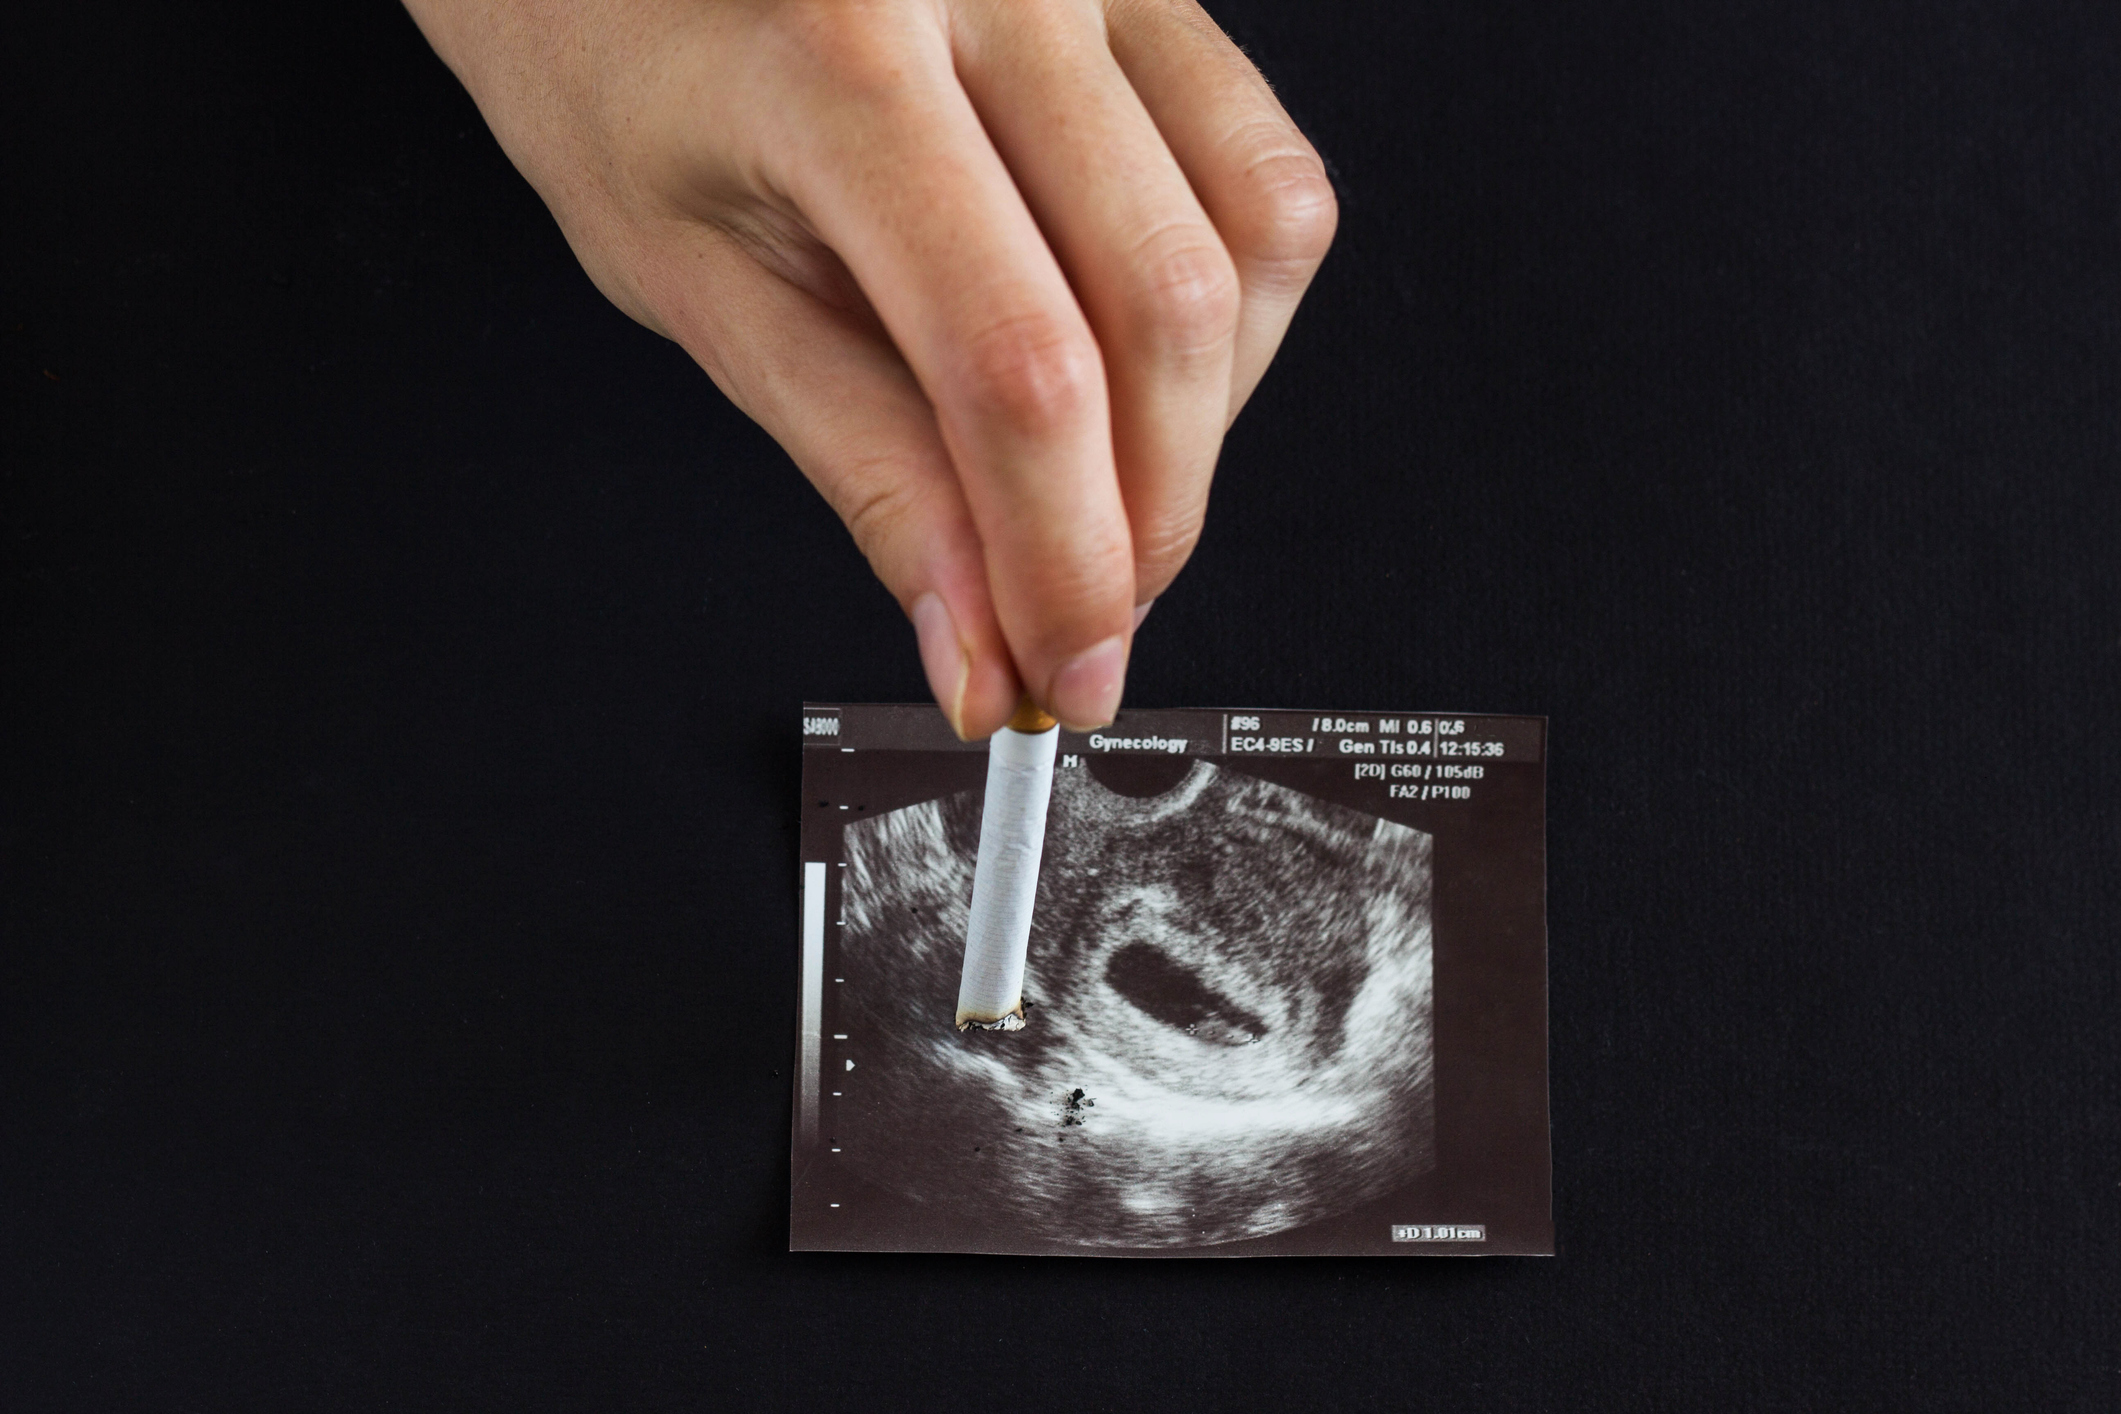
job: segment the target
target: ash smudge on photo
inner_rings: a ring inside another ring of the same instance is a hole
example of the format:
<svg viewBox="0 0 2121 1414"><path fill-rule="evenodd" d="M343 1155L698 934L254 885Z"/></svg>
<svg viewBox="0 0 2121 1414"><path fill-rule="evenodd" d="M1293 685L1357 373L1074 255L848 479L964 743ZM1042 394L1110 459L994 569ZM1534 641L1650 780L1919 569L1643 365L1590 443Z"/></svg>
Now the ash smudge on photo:
<svg viewBox="0 0 2121 1414"><path fill-rule="evenodd" d="M866 1084L839 1114L844 1163L867 1180L991 1232L1089 1248L1179 1248L1263 1236L1338 1214L1403 1185L1433 1165L1431 838L1425 833L1197 760L1169 790L1147 798L1114 793L1082 769L1057 773L1024 989L1042 1002L1022 1032L958 1034L952 1020L982 804L976 790L880 814L847 826L842 953L854 978L841 1004L866 1041ZM970 1168L954 1158L974 1144L987 1161Z"/></svg>

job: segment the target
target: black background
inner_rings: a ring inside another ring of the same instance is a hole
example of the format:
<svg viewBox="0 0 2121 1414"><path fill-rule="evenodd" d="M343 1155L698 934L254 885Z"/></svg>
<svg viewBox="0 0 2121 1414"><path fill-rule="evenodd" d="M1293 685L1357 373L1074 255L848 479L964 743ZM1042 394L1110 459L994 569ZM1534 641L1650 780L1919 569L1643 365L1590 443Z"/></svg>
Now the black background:
<svg viewBox="0 0 2121 1414"><path fill-rule="evenodd" d="M917 1407L1008 1392L1016 1408L2112 1408L2121 1387L2121 1069L2116 1036L2121 684L2121 12L2109 3L1222 5L1336 169L1342 236L1273 373L1231 436L1202 551L1141 634L1134 703L1389 704L1549 714L1556 1260L1168 1262L788 1256L785 1242L799 701L918 696L912 636L816 497L682 356L604 306L448 75L394 8L120 3L11 16L0 83L4 502L0 1386L19 1409Z"/></svg>

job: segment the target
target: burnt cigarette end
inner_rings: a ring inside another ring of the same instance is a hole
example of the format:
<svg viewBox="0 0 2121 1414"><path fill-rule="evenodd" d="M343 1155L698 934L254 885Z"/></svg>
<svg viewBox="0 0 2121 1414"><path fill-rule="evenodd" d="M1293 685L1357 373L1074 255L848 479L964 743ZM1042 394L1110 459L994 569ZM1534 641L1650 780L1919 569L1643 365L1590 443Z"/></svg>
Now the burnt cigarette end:
<svg viewBox="0 0 2121 1414"><path fill-rule="evenodd" d="M1026 734L1037 734L1051 729L1057 725L1058 720L1038 708L1027 695L1020 702L1008 725L1009 729Z"/></svg>

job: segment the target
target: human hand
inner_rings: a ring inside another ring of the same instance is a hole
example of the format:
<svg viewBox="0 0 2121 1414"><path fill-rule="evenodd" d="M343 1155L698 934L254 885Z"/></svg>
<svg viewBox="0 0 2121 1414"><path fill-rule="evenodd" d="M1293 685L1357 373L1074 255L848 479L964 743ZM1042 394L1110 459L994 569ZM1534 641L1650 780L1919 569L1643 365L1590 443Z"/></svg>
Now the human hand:
<svg viewBox="0 0 2121 1414"><path fill-rule="evenodd" d="M629 315L682 345L732 400L776 438L835 509L914 624L930 686L961 737L983 737L1007 720L1023 692L1074 728L1111 721L1138 617L1181 568L1198 538L1220 438L1266 368L1332 236L1337 209L1321 163L1257 72L1192 0L406 0L422 30L471 92L505 150L543 197L596 285Z"/></svg>

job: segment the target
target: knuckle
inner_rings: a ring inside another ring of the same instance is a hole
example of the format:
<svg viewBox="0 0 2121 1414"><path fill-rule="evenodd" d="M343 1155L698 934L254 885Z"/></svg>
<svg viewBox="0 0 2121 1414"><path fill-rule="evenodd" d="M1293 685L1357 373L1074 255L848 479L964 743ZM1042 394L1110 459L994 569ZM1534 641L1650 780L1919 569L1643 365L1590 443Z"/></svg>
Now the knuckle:
<svg viewBox="0 0 2121 1414"><path fill-rule="evenodd" d="M1214 350L1234 337L1239 322L1241 291L1235 267L1221 245L1193 242L1145 263L1133 295L1131 315L1139 336L1159 352L1181 356Z"/></svg>
<svg viewBox="0 0 2121 1414"><path fill-rule="evenodd" d="M989 558L997 600L1016 625L1010 637L1022 646L1041 650L1093 643L1109 635L1116 615L1132 602L1134 556L1127 524L1122 515L1108 520L1048 522L1008 541L1008 553Z"/></svg>
<svg viewBox="0 0 2121 1414"><path fill-rule="evenodd" d="M889 467L877 469L877 474L864 477L843 498L838 512L860 551L874 565L880 565L904 537L905 528L918 517L919 499L908 477L894 475Z"/></svg>
<svg viewBox="0 0 2121 1414"><path fill-rule="evenodd" d="M1234 242L1252 261L1309 273L1322 260L1334 236L1338 217L1337 200L1321 160L1307 148L1298 151L1284 146L1257 158L1246 169L1242 180L1243 198Z"/></svg>
<svg viewBox="0 0 2121 1414"><path fill-rule="evenodd" d="M1152 596L1161 593L1184 567L1197 545L1202 531L1202 517L1196 513L1158 517L1150 524L1134 527L1133 546L1137 591Z"/></svg>
<svg viewBox="0 0 2121 1414"><path fill-rule="evenodd" d="M1130 563L1123 554L1117 558L1102 556L1065 570L1056 569L1026 580L1017 603L1020 611L1010 640L1027 650L1030 659L1057 659L1109 637L1132 599L1133 577Z"/></svg>
<svg viewBox="0 0 2121 1414"><path fill-rule="evenodd" d="M771 21L800 71L823 78L842 99L887 100L903 92L912 60L907 8L890 0L795 0L773 7Z"/></svg>
<svg viewBox="0 0 2121 1414"><path fill-rule="evenodd" d="M964 398L974 417L1017 437L1040 440L1057 437L1077 427L1092 409L1103 385L1100 358L1086 334L1047 314L1030 314L1005 320L972 339L965 348Z"/></svg>

